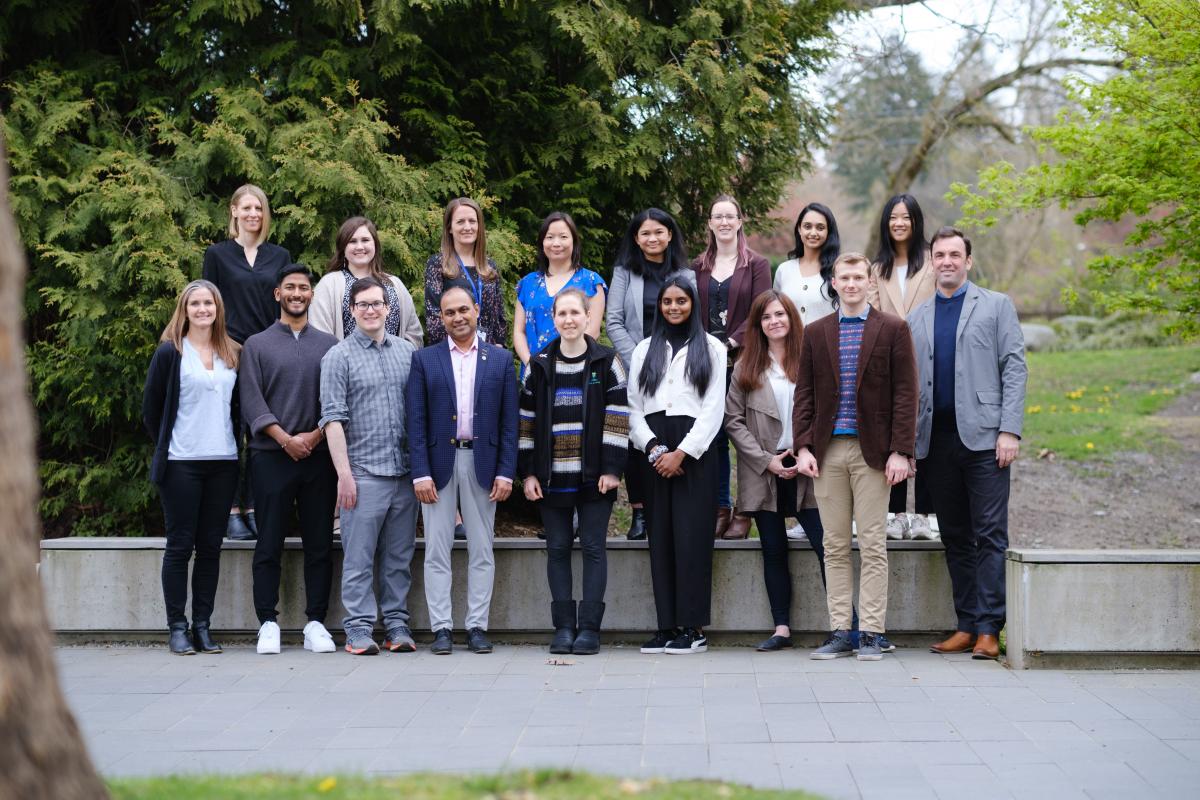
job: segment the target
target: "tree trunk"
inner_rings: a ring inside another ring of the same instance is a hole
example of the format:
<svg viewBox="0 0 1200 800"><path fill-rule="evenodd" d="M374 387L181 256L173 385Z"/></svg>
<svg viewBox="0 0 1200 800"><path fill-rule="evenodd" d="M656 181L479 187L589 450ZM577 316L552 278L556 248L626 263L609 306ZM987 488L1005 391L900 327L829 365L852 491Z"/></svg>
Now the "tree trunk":
<svg viewBox="0 0 1200 800"><path fill-rule="evenodd" d="M35 421L28 391L23 356L23 299L26 268L8 198L9 177L3 140L0 136L0 408L4 411L0 424L0 797L24 800L91 800L108 796L105 788L94 768L77 725L61 691L53 651L54 641L36 569L41 528L36 508L39 492L35 451Z"/></svg>

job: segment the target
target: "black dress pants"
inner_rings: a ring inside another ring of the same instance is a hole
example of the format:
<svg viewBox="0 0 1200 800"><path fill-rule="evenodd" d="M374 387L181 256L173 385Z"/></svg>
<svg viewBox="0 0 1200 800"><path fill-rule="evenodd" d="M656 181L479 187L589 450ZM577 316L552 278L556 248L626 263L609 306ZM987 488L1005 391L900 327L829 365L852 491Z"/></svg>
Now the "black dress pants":
<svg viewBox="0 0 1200 800"><path fill-rule="evenodd" d="M1010 468L998 468L994 450L971 451L963 444L954 428L934 425L928 455L918 463L918 473L925 472L930 487L952 584L958 630L967 633L997 635L1004 626L1006 614L1005 578L1005 552L1008 546L1007 532Z"/></svg>
<svg viewBox="0 0 1200 800"><path fill-rule="evenodd" d="M166 527L166 539L161 576L168 623L187 623L188 567L194 553L191 581L193 623L208 623L211 619L219 577L219 559L230 507L238 483L238 462L234 460L168 460L163 483L159 487Z"/></svg>
<svg viewBox="0 0 1200 800"><path fill-rule="evenodd" d="M646 455L630 442L628 450L628 461L624 477L626 485L628 500L631 505L645 504L648 494L651 470L646 460Z"/></svg>
<svg viewBox="0 0 1200 800"><path fill-rule="evenodd" d="M652 470L647 500L651 570L659 630L681 627L701 628L710 624L713 545L717 500L717 452L710 446L699 460L686 455L682 463L683 475L665 479ZM656 412L645 419L660 444L674 450L686 436L694 424L694 419L686 416L668 416L663 412Z"/></svg>
<svg viewBox="0 0 1200 800"><path fill-rule="evenodd" d="M573 582L571 558L574 537L573 522L576 509L579 517L579 535L582 554L582 601L604 602L607 578L606 543L607 531L613 500L602 497L595 499L577 501L573 506L559 506L547 505L545 499L540 503L543 522L546 533L547 561L547 577L553 601L569 601L573 599Z"/></svg>
<svg viewBox="0 0 1200 800"><path fill-rule="evenodd" d="M332 522L336 503L337 477L327 448L321 448L306 459L295 461L282 450L253 450L250 457L251 484L257 504L256 510L258 533L253 563L253 596L256 613L260 623L277 620L283 546L291 524L293 511L297 512L304 556L304 572L307 620L323 622L328 610L332 581Z"/></svg>

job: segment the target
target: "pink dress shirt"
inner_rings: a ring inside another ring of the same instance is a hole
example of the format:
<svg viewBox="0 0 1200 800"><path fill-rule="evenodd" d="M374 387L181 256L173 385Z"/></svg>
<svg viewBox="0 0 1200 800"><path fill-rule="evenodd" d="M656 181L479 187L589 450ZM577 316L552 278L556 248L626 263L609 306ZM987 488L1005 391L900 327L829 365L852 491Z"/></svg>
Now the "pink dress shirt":
<svg viewBox="0 0 1200 800"><path fill-rule="evenodd" d="M473 440L474 389L476 368L478 356L478 339L473 339L471 347L466 350L459 349L452 338L448 336L452 368L456 387L457 399L457 439L462 440Z"/></svg>

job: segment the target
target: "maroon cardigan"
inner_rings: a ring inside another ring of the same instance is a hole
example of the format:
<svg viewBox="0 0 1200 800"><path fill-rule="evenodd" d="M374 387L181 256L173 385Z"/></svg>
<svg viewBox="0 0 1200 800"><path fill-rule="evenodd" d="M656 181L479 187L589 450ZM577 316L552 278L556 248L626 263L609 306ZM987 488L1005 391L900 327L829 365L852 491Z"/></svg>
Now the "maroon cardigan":
<svg viewBox="0 0 1200 800"><path fill-rule="evenodd" d="M859 445L865 461L872 469L883 470L892 451L908 456L914 455L918 384L912 339L906 322L898 317L871 308L865 324L857 371L856 413ZM820 467L832 437L839 399L839 313L832 313L810 324L804 329L799 375L796 387L793 414L794 451L806 446L814 454Z"/></svg>
<svg viewBox="0 0 1200 800"><path fill-rule="evenodd" d="M772 282L769 262L765 257L750 251L747 265L735 269L732 275L729 296L727 325L728 337L734 339L740 348L745 342L747 320L752 302L759 294L771 288ZM709 282L712 270L701 270L701 259L697 258L690 264L696 276L700 315L705 331L709 329Z"/></svg>

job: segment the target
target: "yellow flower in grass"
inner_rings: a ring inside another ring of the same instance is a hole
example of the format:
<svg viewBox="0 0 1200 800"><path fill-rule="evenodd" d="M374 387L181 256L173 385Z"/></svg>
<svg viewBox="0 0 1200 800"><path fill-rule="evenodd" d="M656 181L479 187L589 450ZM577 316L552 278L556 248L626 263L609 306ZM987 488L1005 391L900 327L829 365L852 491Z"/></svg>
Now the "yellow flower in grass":
<svg viewBox="0 0 1200 800"><path fill-rule="evenodd" d="M337 779L333 776L329 776L319 782L316 788L319 793L327 793L333 790L337 785Z"/></svg>
<svg viewBox="0 0 1200 800"><path fill-rule="evenodd" d="M1091 442L1087 442L1084 447L1088 450L1094 450L1095 448L1094 444Z"/></svg>

